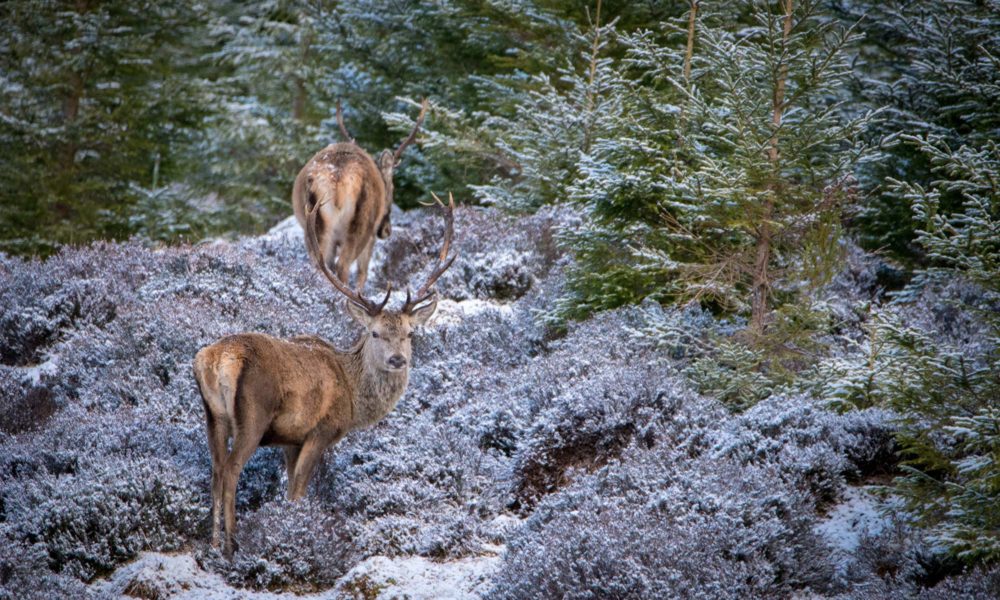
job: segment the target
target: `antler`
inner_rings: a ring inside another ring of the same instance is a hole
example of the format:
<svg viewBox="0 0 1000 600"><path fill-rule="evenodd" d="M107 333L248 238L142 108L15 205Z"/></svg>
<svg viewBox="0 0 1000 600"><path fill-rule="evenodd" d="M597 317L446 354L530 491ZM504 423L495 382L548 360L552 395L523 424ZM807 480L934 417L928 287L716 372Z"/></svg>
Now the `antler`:
<svg viewBox="0 0 1000 600"><path fill-rule="evenodd" d="M407 138L405 138L393 154L394 162L398 162L407 146L411 144L415 139L418 132L423 122L429 107L429 99L425 98L422 102L421 106L421 110L416 120L415 126Z"/></svg>
<svg viewBox="0 0 1000 600"><path fill-rule="evenodd" d="M350 143L354 143L355 141L346 128L343 118L341 102L338 100L336 107L336 117L339 128L342 135L345 140Z"/></svg>
<svg viewBox="0 0 1000 600"><path fill-rule="evenodd" d="M431 193L437 205L445 209L444 213L445 225L444 239L440 253L435 263L435 267L425 282L416 293L416 299L412 299L408 289L406 301L402 309L403 313L410 312L433 295L431 288L437 280L452 264L457 257L457 253L447 259L453 234L453 218L454 202L453 195L449 192L449 202L447 207L435 194Z"/></svg>
<svg viewBox="0 0 1000 600"><path fill-rule="evenodd" d="M324 203L317 202L306 214L305 240L309 254L320 271L340 293L346 296L348 300L364 310L372 317L380 314L390 298L391 292L391 284L387 289L386 295L382 302L378 304L366 298L353 290L328 269L324 262L316 233L316 224L320 206Z"/></svg>

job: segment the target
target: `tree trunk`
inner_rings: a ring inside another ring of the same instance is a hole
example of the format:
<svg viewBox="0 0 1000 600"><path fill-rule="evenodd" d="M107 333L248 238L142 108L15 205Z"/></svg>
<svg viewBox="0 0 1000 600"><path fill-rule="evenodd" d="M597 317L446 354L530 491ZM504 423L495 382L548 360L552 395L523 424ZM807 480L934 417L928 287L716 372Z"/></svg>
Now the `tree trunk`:
<svg viewBox="0 0 1000 600"><path fill-rule="evenodd" d="M788 69L787 63L783 59L774 87L772 99L772 123L774 130L768 151L768 157L772 165L772 174L773 180L770 186L770 193L765 201L761 224L757 232L756 249L753 278L751 328L756 334L764 333L769 307L769 299L771 287L769 266L772 254L774 233L772 224L775 214L775 199L780 190L780 185L778 135L777 131L781 124ZM793 0L784 0L783 5L785 11L783 24L782 51L785 51L792 26Z"/></svg>
<svg viewBox="0 0 1000 600"><path fill-rule="evenodd" d="M589 117L589 121L584 131L584 137L582 141L581 150L584 152L589 152L592 141L593 131L596 119L595 114L595 110L597 99L597 93L594 87L594 82L596 78L596 73L600 40L600 36L601 0L597 0L595 20L591 25L595 30L595 35L592 47L590 58L588 82L588 91L586 101L586 112Z"/></svg>
<svg viewBox="0 0 1000 600"><path fill-rule="evenodd" d="M693 53L694 40L697 12L699 4L699 0L690 0L690 8L687 35L687 42L685 56L683 73L686 87L690 90L691 65Z"/></svg>
<svg viewBox="0 0 1000 600"><path fill-rule="evenodd" d="M305 112L308 96L305 79L300 76L296 76L294 82L294 91L292 111L292 116L295 121L302 122L305 117ZM301 65L308 66L311 52L312 35L311 32L303 35L301 43L302 54L301 55Z"/></svg>
<svg viewBox="0 0 1000 600"><path fill-rule="evenodd" d="M72 72L68 75L69 89L63 100L63 123L66 128L66 134L67 138L62 150L62 158L61 162L64 169L71 169L75 162L75 156L78 148L76 140L76 134L73 127L79 116L80 105L84 92L84 81L82 75L77 72Z"/></svg>
<svg viewBox="0 0 1000 600"><path fill-rule="evenodd" d="M691 67L696 29L697 12L700 0L689 0L690 9L688 23L686 48L683 69L685 92L691 94ZM686 115L686 110L689 100L685 97L680 107L678 118L676 145L673 152L673 177L680 179L682 175L679 153L684 143L684 135Z"/></svg>

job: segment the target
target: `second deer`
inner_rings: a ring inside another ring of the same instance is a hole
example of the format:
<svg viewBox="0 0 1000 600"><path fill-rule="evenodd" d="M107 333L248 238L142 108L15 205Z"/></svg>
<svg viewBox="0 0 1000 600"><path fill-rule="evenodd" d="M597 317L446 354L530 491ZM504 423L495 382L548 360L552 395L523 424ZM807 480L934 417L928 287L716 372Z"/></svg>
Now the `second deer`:
<svg viewBox="0 0 1000 600"><path fill-rule="evenodd" d="M383 240L391 234L390 212L394 195L393 173L407 147L414 141L428 110L429 102L425 98L413 129L394 151L384 149L375 160L355 142L345 127L340 104L337 105L337 123L346 142L331 144L312 157L299 173L294 184L292 196L293 210L300 224L305 228L307 215L313 207L319 206L316 235L318 243L309 250L314 260L320 260L344 282L348 282L350 266L357 261L356 290L363 291L376 236Z"/></svg>
<svg viewBox="0 0 1000 600"><path fill-rule="evenodd" d="M411 357L411 337L415 328L425 322L436 310L437 298L432 286L457 257L448 258L453 229L454 200L450 197L445 212L444 242L431 274L413 297L408 290L405 303L400 310L385 309L391 290L379 304L354 291L321 260L315 260L320 271L346 299L347 311L365 330L347 351L338 350L321 338L307 335L284 340L255 332L228 336L200 350L194 359L194 372L205 408L212 467L212 544L218 546L223 518L225 529L224 553L231 558L235 528L235 496L238 478L246 462L260 445L283 445L288 479L288 496L292 501L303 496L314 469L325 449L341 440L350 431L371 426L390 413L407 387ZM314 205L306 215L305 237L311 256L318 256L317 222L322 205Z"/></svg>

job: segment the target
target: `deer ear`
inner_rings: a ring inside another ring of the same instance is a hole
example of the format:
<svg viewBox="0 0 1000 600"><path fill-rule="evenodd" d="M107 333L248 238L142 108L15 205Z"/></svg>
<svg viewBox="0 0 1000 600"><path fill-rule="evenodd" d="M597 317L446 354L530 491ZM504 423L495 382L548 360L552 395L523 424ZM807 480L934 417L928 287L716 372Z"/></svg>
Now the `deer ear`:
<svg viewBox="0 0 1000 600"><path fill-rule="evenodd" d="M367 329L370 328L372 320L366 309L349 300L348 299L345 303L346 308L349 315L360 324Z"/></svg>
<svg viewBox="0 0 1000 600"><path fill-rule="evenodd" d="M423 325L435 312L438 300L436 293L430 302L412 310L410 314L412 323L415 325Z"/></svg>
<svg viewBox="0 0 1000 600"><path fill-rule="evenodd" d="M391 175L396 165L394 157L391 151L387 150L383 150L378 156L376 161L381 172L387 175Z"/></svg>

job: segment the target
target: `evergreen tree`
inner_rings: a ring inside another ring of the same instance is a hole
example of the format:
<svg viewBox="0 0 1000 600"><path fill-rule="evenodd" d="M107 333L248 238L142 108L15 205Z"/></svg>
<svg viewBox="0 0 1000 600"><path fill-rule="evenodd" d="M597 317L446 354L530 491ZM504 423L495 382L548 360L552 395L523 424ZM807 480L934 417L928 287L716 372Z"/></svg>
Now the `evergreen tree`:
<svg viewBox="0 0 1000 600"><path fill-rule="evenodd" d="M592 151L598 140L614 134L613 127L622 112L625 83L608 51L615 33L614 24L601 25L601 2L597 1L593 22L587 31L573 33L566 42L572 50L553 73L543 72L527 78L524 74L505 75L482 81L481 95L511 102L512 109L509 116L495 115L487 122L495 137L497 150L506 162L505 172L492 180L490 184L472 187L483 203L499 205L512 210L533 210L544 204L565 200L571 185L580 175L585 156Z"/></svg>
<svg viewBox="0 0 1000 600"><path fill-rule="evenodd" d="M426 188L457 189L480 181L494 165L491 161L455 164L453 148L433 132L439 114L456 116L458 128L465 127L483 102L490 104L496 99L480 94L479 78L537 62L533 43L554 33L553 17L530 2L497 5L463 1L431 3L372 0L341 2L318 0L275 0L250 6L234 3L216 21L212 32L221 48L211 57L226 70L216 86L220 111L201 147L210 168L201 175L204 190L220 190L230 204L272 220L287 213L288 191L298 169L316 150L340 138L334 115L338 101L342 104L348 128L359 144L372 152L398 144L401 135L412 127L413 106L423 97L431 97L434 106L418 141L439 148L438 160L428 161L416 145L405 156L406 166L397 170L396 197L402 206L413 205Z"/></svg>
<svg viewBox="0 0 1000 600"><path fill-rule="evenodd" d="M845 49L857 40L855 33L821 17L814 2L784 2L777 6L755 2L735 7L735 15L749 22L744 26L732 15L700 15L700 3L693 3L686 18L662 26L676 35L665 44L647 33L628 36L628 63L646 84L620 130L629 132L622 138L599 144L573 195L587 207L592 223L569 239L581 261L570 277L571 296L562 306L569 315L652 297L662 300L700 301L727 311L750 314L753 331L764 332L772 308L794 298L803 281L822 279L835 259L841 201L850 188L850 174L863 149L855 142L865 120L848 118L842 113L843 87L850 70ZM616 277L604 279L609 259L614 261Z"/></svg>
<svg viewBox="0 0 1000 600"><path fill-rule="evenodd" d="M903 259L921 255L921 247L916 242L915 222L909 218L910 205L884 183L887 178L928 185L935 176L927 155L908 143L899 143L898 134L935 136L954 148L967 144L977 146L1000 135L1000 5L996 2L980 2L965 0L891 0L887 1L838 3L840 10L851 22L858 20L867 40L858 53L854 91L858 100L875 107L886 107L882 118L869 133L874 139L883 138L887 158L867 165L860 179L869 195L857 218L862 243L871 248L887 248ZM940 210L946 213L961 208L962 198L946 193L941 197Z"/></svg>
<svg viewBox="0 0 1000 600"><path fill-rule="evenodd" d="M337 69L338 48L324 50L322 14L305 2L274 0L270 2L222 4L209 30L217 49L207 57L219 72L212 85L214 110L198 146L202 167L193 171L190 180L206 193L219 194L241 230L260 230L287 213L292 181L305 160L335 138L320 135L321 122L342 86L322 87L330 78L326 71ZM333 60L323 60L326 52Z"/></svg>
<svg viewBox="0 0 1000 600"><path fill-rule="evenodd" d="M128 217L144 186L154 186L154 171L161 181L176 180L183 170L179 152L199 125L202 112L197 79L189 77L198 54L191 41L201 39L199 9L186 4L166 5L156 2L9 2L0 7L0 20L4 25L4 40L0 47L0 105L4 106L0 127L0 143L7 153L0 167L0 251L49 253L57 243L86 241L95 237L122 238L135 231Z"/></svg>
<svg viewBox="0 0 1000 600"><path fill-rule="evenodd" d="M1000 560L1000 449L1000 310L1000 152L1000 148L992 139L977 147L951 148L941 136L904 137L925 156L935 178L927 187L914 182L890 181L892 191L913 205L916 237L930 263L898 299L908 302L918 288L959 277L980 285L985 296L980 305L989 308L980 315L987 328L982 342L971 349L950 349L918 332L907 330L895 337L906 352L905 369L890 392L891 404L901 416L900 440L908 473L897 481L896 489L907 501L907 505L949 551L964 559ZM940 210L944 197L959 198L958 206L948 213Z"/></svg>

